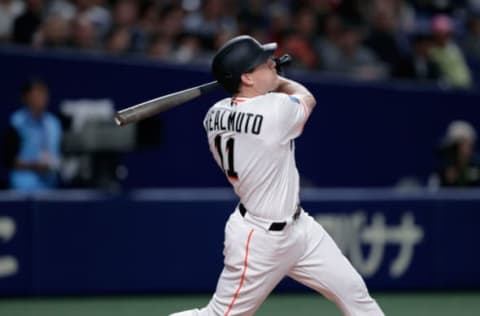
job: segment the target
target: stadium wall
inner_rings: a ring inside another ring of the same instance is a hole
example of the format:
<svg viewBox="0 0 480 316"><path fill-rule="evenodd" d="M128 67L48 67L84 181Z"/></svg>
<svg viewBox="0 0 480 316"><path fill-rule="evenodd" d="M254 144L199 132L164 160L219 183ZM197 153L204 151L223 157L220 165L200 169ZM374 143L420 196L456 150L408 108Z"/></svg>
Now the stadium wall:
<svg viewBox="0 0 480 316"><path fill-rule="evenodd" d="M62 191L26 196L10 192L0 193L0 296L19 295L90 295L103 294L213 292L217 278L222 269L223 229L225 221L236 206L237 200L230 189L144 189L113 196L95 191ZM479 258L476 227L480 219L480 190L402 193L388 189L305 189L302 195L303 207L326 228L363 276L372 290L433 290L480 289ZM289 279L278 286L278 291L298 292L307 290Z"/></svg>

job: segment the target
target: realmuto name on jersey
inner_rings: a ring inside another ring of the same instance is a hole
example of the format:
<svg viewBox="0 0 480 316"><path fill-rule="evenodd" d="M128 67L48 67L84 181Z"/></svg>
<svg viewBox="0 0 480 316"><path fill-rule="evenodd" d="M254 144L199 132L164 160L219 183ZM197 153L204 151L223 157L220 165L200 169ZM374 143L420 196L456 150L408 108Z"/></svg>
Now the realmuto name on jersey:
<svg viewBox="0 0 480 316"><path fill-rule="evenodd" d="M212 109L208 114L205 121L205 129L209 131L231 131L241 133L251 133L256 135L260 134L262 126L263 120L263 116L259 114L249 113L247 112L233 111L226 109Z"/></svg>

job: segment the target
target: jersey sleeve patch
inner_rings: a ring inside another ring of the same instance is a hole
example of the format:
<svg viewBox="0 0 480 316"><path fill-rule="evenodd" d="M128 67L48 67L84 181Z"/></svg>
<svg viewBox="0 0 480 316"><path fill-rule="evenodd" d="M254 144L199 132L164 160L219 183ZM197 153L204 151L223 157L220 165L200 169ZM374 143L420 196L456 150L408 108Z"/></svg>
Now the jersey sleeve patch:
<svg viewBox="0 0 480 316"><path fill-rule="evenodd" d="M290 100L298 104L299 104L301 103L299 99L295 96L291 95L289 95Z"/></svg>
<svg viewBox="0 0 480 316"><path fill-rule="evenodd" d="M295 95L289 95L289 98L293 103L301 105L305 114L304 120L306 121L308 117L310 114L310 110L306 104L302 99Z"/></svg>

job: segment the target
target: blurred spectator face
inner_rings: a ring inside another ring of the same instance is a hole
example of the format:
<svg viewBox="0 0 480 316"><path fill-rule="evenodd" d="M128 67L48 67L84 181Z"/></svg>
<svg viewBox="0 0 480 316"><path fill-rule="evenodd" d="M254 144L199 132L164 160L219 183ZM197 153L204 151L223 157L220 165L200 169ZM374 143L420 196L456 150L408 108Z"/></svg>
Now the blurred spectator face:
<svg viewBox="0 0 480 316"><path fill-rule="evenodd" d="M317 62L317 57L314 51L309 44L303 37L294 34L287 37L282 44L282 49L286 52L291 54L294 58L294 62L296 62L298 66L305 68L312 68L316 66Z"/></svg>
<svg viewBox="0 0 480 316"><path fill-rule="evenodd" d="M144 30L149 33L154 32L156 27L158 23L158 9L157 5L154 4L156 3L151 3L144 8L142 13L141 14L141 23L143 30Z"/></svg>
<svg viewBox="0 0 480 316"><path fill-rule="evenodd" d="M25 92L23 96L23 101L28 107L34 115L39 115L43 113L46 109L49 97L48 88L44 84L40 83L34 83L30 88L30 89Z"/></svg>
<svg viewBox="0 0 480 316"><path fill-rule="evenodd" d="M43 43L48 46L61 46L66 44L69 38L70 34L70 26L67 20L62 17L63 16L57 15L53 15L48 17L43 26L41 31L43 36Z"/></svg>
<svg viewBox="0 0 480 316"><path fill-rule="evenodd" d="M475 12L480 13L480 0L467 0L468 5L470 10L473 12Z"/></svg>
<svg viewBox="0 0 480 316"><path fill-rule="evenodd" d="M432 20L432 29L433 35L437 43L441 45L445 45L449 40L450 39L453 28L452 22L450 17L446 15L436 15Z"/></svg>
<svg viewBox="0 0 480 316"><path fill-rule="evenodd" d="M164 37L159 37L153 41L150 47L148 52L150 57L161 59L167 59L172 56L171 55L172 51L172 46L171 42L168 38Z"/></svg>
<svg viewBox="0 0 480 316"><path fill-rule="evenodd" d="M80 17L75 20L73 24L73 32L72 36L73 42L76 47L83 48L91 48L95 47L96 43L96 37L95 28L92 22L85 18Z"/></svg>
<svg viewBox="0 0 480 316"><path fill-rule="evenodd" d="M176 52L176 59L180 62L188 62L194 60L195 57L200 53L201 49L201 43L199 39L197 37L193 36L186 36L186 37L182 39Z"/></svg>
<svg viewBox="0 0 480 316"><path fill-rule="evenodd" d="M114 20L114 24L118 26L129 26L134 25L138 17L138 8L137 4L133 1L129 0L121 0L115 5L114 10L113 16Z"/></svg>
<svg viewBox="0 0 480 316"><path fill-rule="evenodd" d="M459 161L465 163L469 162L471 159L473 155L474 150L474 146L475 144L473 139L469 138L464 138L459 141L458 145L458 149Z"/></svg>
<svg viewBox="0 0 480 316"><path fill-rule="evenodd" d="M334 41L335 41L341 37L342 32L343 28L343 24L339 16L335 15L330 15L326 17L324 27L324 34L329 40Z"/></svg>
<svg viewBox="0 0 480 316"><path fill-rule="evenodd" d="M373 6L372 4L373 10L374 12L379 13L377 12L382 12L388 14L394 15L396 9L397 11L401 4L402 0L373 0Z"/></svg>
<svg viewBox="0 0 480 316"><path fill-rule="evenodd" d="M248 3L247 7L249 11L259 13L263 10L266 4L264 0L249 0Z"/></svg>
<svg viewBox="0 0 480 316"><path fill-rule="evenodd" d="M455 144L457 149L456 154L456 162L461 165L465 165L469 162L473 155L476 139L476 132L473 126L469 123L465 121L453 121L448 127L446 137L447 143Z"/></svg>
<svg viewBox="0 0 480 316"><path fill-rule="evenodd" d="M290 16L288 12L284 7L278 5L273 7L271 12L270 13L270 30L271 30L273 34L280 34L282 33L289 28L291 23L290 18Z"/></svg>
<svg viewBox="0 0 480 316"><path fill-rule="evenodd" d="M108 52L114 54L119 54L127 52L129 48L131 43L131 39L130 32L125 28L121 28L113 31L113 32L110 36L107 42L107 46L106 47Z"/></svg>
<svg viewBox="0 0 480 316"><path fill-rule="evenodd" d="M31 11L35 12L39 12L43 9L44 1L45 0L26 0L27 8Z"/></svg>
<svg viewBox="0 0 480 316"><path fill-rule="evenodd" d="M214 49L217 50L221 48L227 41L235 36L233 33L226 30L223 30L215 34L214 41ZM253 33L252 36L258 40L260 42L264 42L264 38L260 37L253 36Z"/></svg>
<svg viewBox="0 0 480 316"><path fill-rule="evenodd" d="M316 18L314 11L306 8L301 10L297 13L296 20L296 29L297 29L299 33L309 36L310 35L314 35L317 27Z"/></svg>
<svg viewBox="0 0 480 316"><path fill-rule="evenodd" d="M93 5L100 6L105 6L105 5L107 1L108 0L91 0L91 2Z"/></svg>
<svg viewBox="0 0 480 316"><path fill-rule="evenodd" d="M386 10L378 10L374 15L373 20L373 24L376 29L383 32L390 33L395 31L396 25L396 23L394 13Z"/></svg>
<svg viewBox="0 0 480 316"><path fill-rule="evenodd" d="M87 9L96 4L94 0L74 0L75 3L79 10L82 11Z"/></svg>
<svg viewBox="0 0 480 316"><path fill-rule="evenodd" d="M471 19L468 24L468 29L470 33L470 34L474 35L478 37L480 36L480 16L478 16Z"/></svg>
<svg viewBox="0 0 480 316"><path fill-rule="evenodd" d="M204 16L209 20L214 20L219 18L223 15L224 9L224 4L223 0L206 0L203 12L204 12Z"/></svg>
<svg viewBox="0 0 480 316"><path fill-rule="evenodd" d="M415 55L420 56L425 56L423 57L429 56L432 45L431 41L428 38L424 37L421 37L414 39L414 51Z"/></svg>
<svg viewBox="0 0 480 316"><path fill-rule="evenodd" d="M323 13L331 11L335 6L341 2L340 0L307 0L308 4L315 12L319 13Z"/></svg>
<svg viewBox="0 0 480 316"><path fill-rule="evenodd" d="M361 36L360 32L353 29L353 28L349 28L345 30L344 30L342 34L338 43L340 48L347 56L352 55L356 52L360 44L361 40Z"/></svg>
<svg viewBox="0 0 480 316"><path fill-rule="evenodd" d="M181 33L183 29L183 21L185 16L184 11L180 8L175 8L165 13L161 20L161 27L160 32L166 36L173 37Z"/></svg>

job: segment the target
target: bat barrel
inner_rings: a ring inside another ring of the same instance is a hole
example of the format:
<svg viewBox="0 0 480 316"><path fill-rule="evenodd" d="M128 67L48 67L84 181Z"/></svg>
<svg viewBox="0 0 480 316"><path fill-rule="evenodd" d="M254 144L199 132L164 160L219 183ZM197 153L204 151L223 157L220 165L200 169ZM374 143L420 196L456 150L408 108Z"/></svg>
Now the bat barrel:
<svg viewBox="0 0 480 316"><path fill-rule="evenodd" d="M115 122L119 127L130 123L136 122L154 115L191 100L201 95L217 89L220 85L217 81L214 81L191 88L176 92L132 106L117 112L115 116Z"/></svg>

